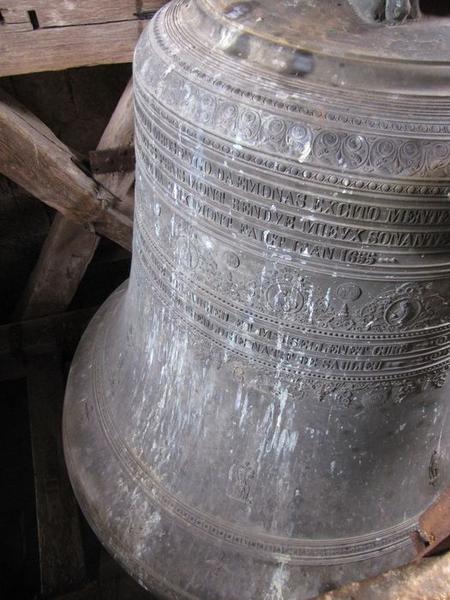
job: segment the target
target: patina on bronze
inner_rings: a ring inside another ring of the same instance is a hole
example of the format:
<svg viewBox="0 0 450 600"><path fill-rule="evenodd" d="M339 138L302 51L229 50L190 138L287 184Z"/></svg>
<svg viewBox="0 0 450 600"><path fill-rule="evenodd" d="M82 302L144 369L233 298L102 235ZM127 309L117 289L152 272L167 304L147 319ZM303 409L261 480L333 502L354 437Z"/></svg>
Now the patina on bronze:
<svg viewBox="0 0 450 600"><path fill-rule="evenodd" d="M414 555L410 537L420 515L450 481L448 435L450 288L450 109L449 105L450 45L449 19L401 12L399 18L374 17L375 2L312 0L229 2L221 0L179 0L161 10L140 39L135 58L137 185L133 262L130 282L111 297L89 327L72 366L66 400L64 429L67 464L80 505L103 543L142 584L166 598L209 600L299 600L404 563Z"/></svg>

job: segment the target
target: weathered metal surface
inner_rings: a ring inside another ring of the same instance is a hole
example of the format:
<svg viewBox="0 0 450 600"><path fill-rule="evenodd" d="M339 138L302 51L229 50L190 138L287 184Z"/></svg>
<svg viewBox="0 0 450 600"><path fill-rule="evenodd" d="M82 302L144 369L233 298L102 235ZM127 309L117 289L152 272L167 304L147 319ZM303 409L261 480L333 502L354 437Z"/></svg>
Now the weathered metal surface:
<svg viewBox="0 0 450 600"><path fill-rule="evenodd" d="M358 583L352 583L338 590L321 595L315 600L450 600L450 553L438 558L426 559L418 563L413 563L399 569L392 570L377 577Z"/></svg>
<svg viewBox="0 0 450 600"><path fill-rule="evenodd" d="M434 555L450 549L450 488L444 492L432 506L420 517L418 530L413 533L413 539L418 553L420 557L425 557Z"/></svg>
<svg viewBox="0 0 450 600"><path fill-rule="evenodd" d="M411 20L394 27L363 20L346 1L226 2L222 0L181 0L167 6L152 20L135 53L137 185L133 265L129 285L112 296L90 326L72 367L65 410L66 458L79 501L100 538L138 580L164 597L209 600L301 600L343 583L371 576L408 561L415 554L410 538L420 515L450 482L448 432L449 255L450 115L448 107L450 48L447 22L432 18Z"/></svg>

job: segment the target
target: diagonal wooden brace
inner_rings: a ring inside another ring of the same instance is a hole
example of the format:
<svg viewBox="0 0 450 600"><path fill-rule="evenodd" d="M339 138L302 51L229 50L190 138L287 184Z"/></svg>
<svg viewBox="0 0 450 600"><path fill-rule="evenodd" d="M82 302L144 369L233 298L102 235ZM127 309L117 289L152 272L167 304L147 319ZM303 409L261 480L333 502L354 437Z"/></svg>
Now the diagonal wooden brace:
<svg viewBox="0 0 450 600"><path fill-rule="evenodd" d="M33 195L60 212L67 218L80 224L88 224L92 230L113 240L127 249L131 249L132 221L115 207L121 203L117 197L77 166L77 158L41 121L3 92L0 92L0 172L23 187Z"/></svg>
<svg viewBox="0 0 450 600"><path fill-rule="evenodd" d="M0 170L47 203L61 211L55 217L37 262L15 312L15 319L27 319L56 313L66 309L74 296L97 247L99 239L95 232L108 236L129 250L131 245L133 198L129 192L134 180L134 170L124 173L95 174L95 179L84 169L77 166L75 158L50 130L22 107L18 107L10 98L4 99L3 109L4 121L9 113L18 122L15 130L21 133L18 140L10 130L9 134L17 148L1 150L0 141ZM134 138L133 89L130 80L98 144L98 149L119 147L132 149ZM13 162L15 154L19 152L22 144L29 157L29 166L34 165L34 174L20 169ZM66 199L61 193L65 167L68 179L66 192L71 195ZM83 202L83 211L76 205L79 201ZM50 166L48 172L45 167L47 158ZM25 137L27 131L30 136L27 141Z"/></svg>

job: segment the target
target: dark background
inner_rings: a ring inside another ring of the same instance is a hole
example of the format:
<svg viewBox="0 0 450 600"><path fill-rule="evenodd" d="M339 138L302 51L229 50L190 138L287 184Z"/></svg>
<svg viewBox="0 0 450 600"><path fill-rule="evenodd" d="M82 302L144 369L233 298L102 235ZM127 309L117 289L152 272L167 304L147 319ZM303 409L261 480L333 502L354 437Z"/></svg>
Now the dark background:
<svg viewBox="0 0 450 600"><path fill-rule="evenodd" d="M55 212L10 181L0 176L0 401L1 405L0 446L0 599L15 600L54 598L69 600L132 600L149 596L130 580L103 550L77 508L73 508L81 531L82 574L74 578L66 565L42 555L39 548L37 498L36 487L44 485L46 502L58 502L60 481L41 481L38 455L43 453L56 469L64 469L60 448L60 416L62 407L64 382L76 344L91 314L129 274L130 254L107 240L102 240L73 301L68 309L71 319L70 331L57 329L53 340L53 321L40 320L36 340L45 339L48 347L31 350L25 344L29 329L26 325L14 323L14 312L38 256ZM52 129L55 134L73 150L84 155L94 149L131 75L131 65L112 65L22 76L0 79L0 87L15 97ZM60 535L60 524L44 520L39 524L49 538ZM54 377L55 363L61 386L47 399L46 381ZM60 583L55 588L48 580L49 571ZM47 359L41 357L43 351L47 353L49 370L46 375ZM15 368L18 363L25 365L25 369ZM67 534L69 549L73 539ZM61 573L67 567L67 578Z"/></svg>

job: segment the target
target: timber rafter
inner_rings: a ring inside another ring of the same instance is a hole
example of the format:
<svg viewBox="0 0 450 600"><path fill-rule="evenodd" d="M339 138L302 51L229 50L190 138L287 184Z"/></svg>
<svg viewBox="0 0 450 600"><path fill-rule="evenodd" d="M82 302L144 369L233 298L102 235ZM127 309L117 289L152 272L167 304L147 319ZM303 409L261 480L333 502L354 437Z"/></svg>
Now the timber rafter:
<svg viewBox="0 0 450 600"><path fill-rule="evenodd" d="M132 219L120 210L120 199L104 187L82 168L78 159L40 120L1 91L0 99L0 172L24 188L34 196L63 214L66 218L80 224L88 224L92 230L111 239L128 250L131 248L132 226Z"/></svg>
<svg viewBox="0 0 450 600"><path fill-rule="evenodd" d="M0 77L43 71L58 70L82 66L131 62L135 44L147 21L168 0L78 0L74 2L65 2L61 0L1 0L0 5Z"/></svg>
<svg viewBox="0 0 450 600"><path fill-rule="evenodd" d="M48 235L15 313L17 318L27 319L57 313L66 310L74 296L99 243L99 238L90 227L73 222L58 213L52 224ZM96 148L101 151L105 149L112 150L119 148L132 148L134 141L134 121L132 80L131 79L124 91L112 116ZM130 190L134 181L134 170L123 173L114 172L95 175L95 180L103 186L103 193L111 193L117 198L119 211L123 219L131 219L133 211L133 196Z"/></svg>

